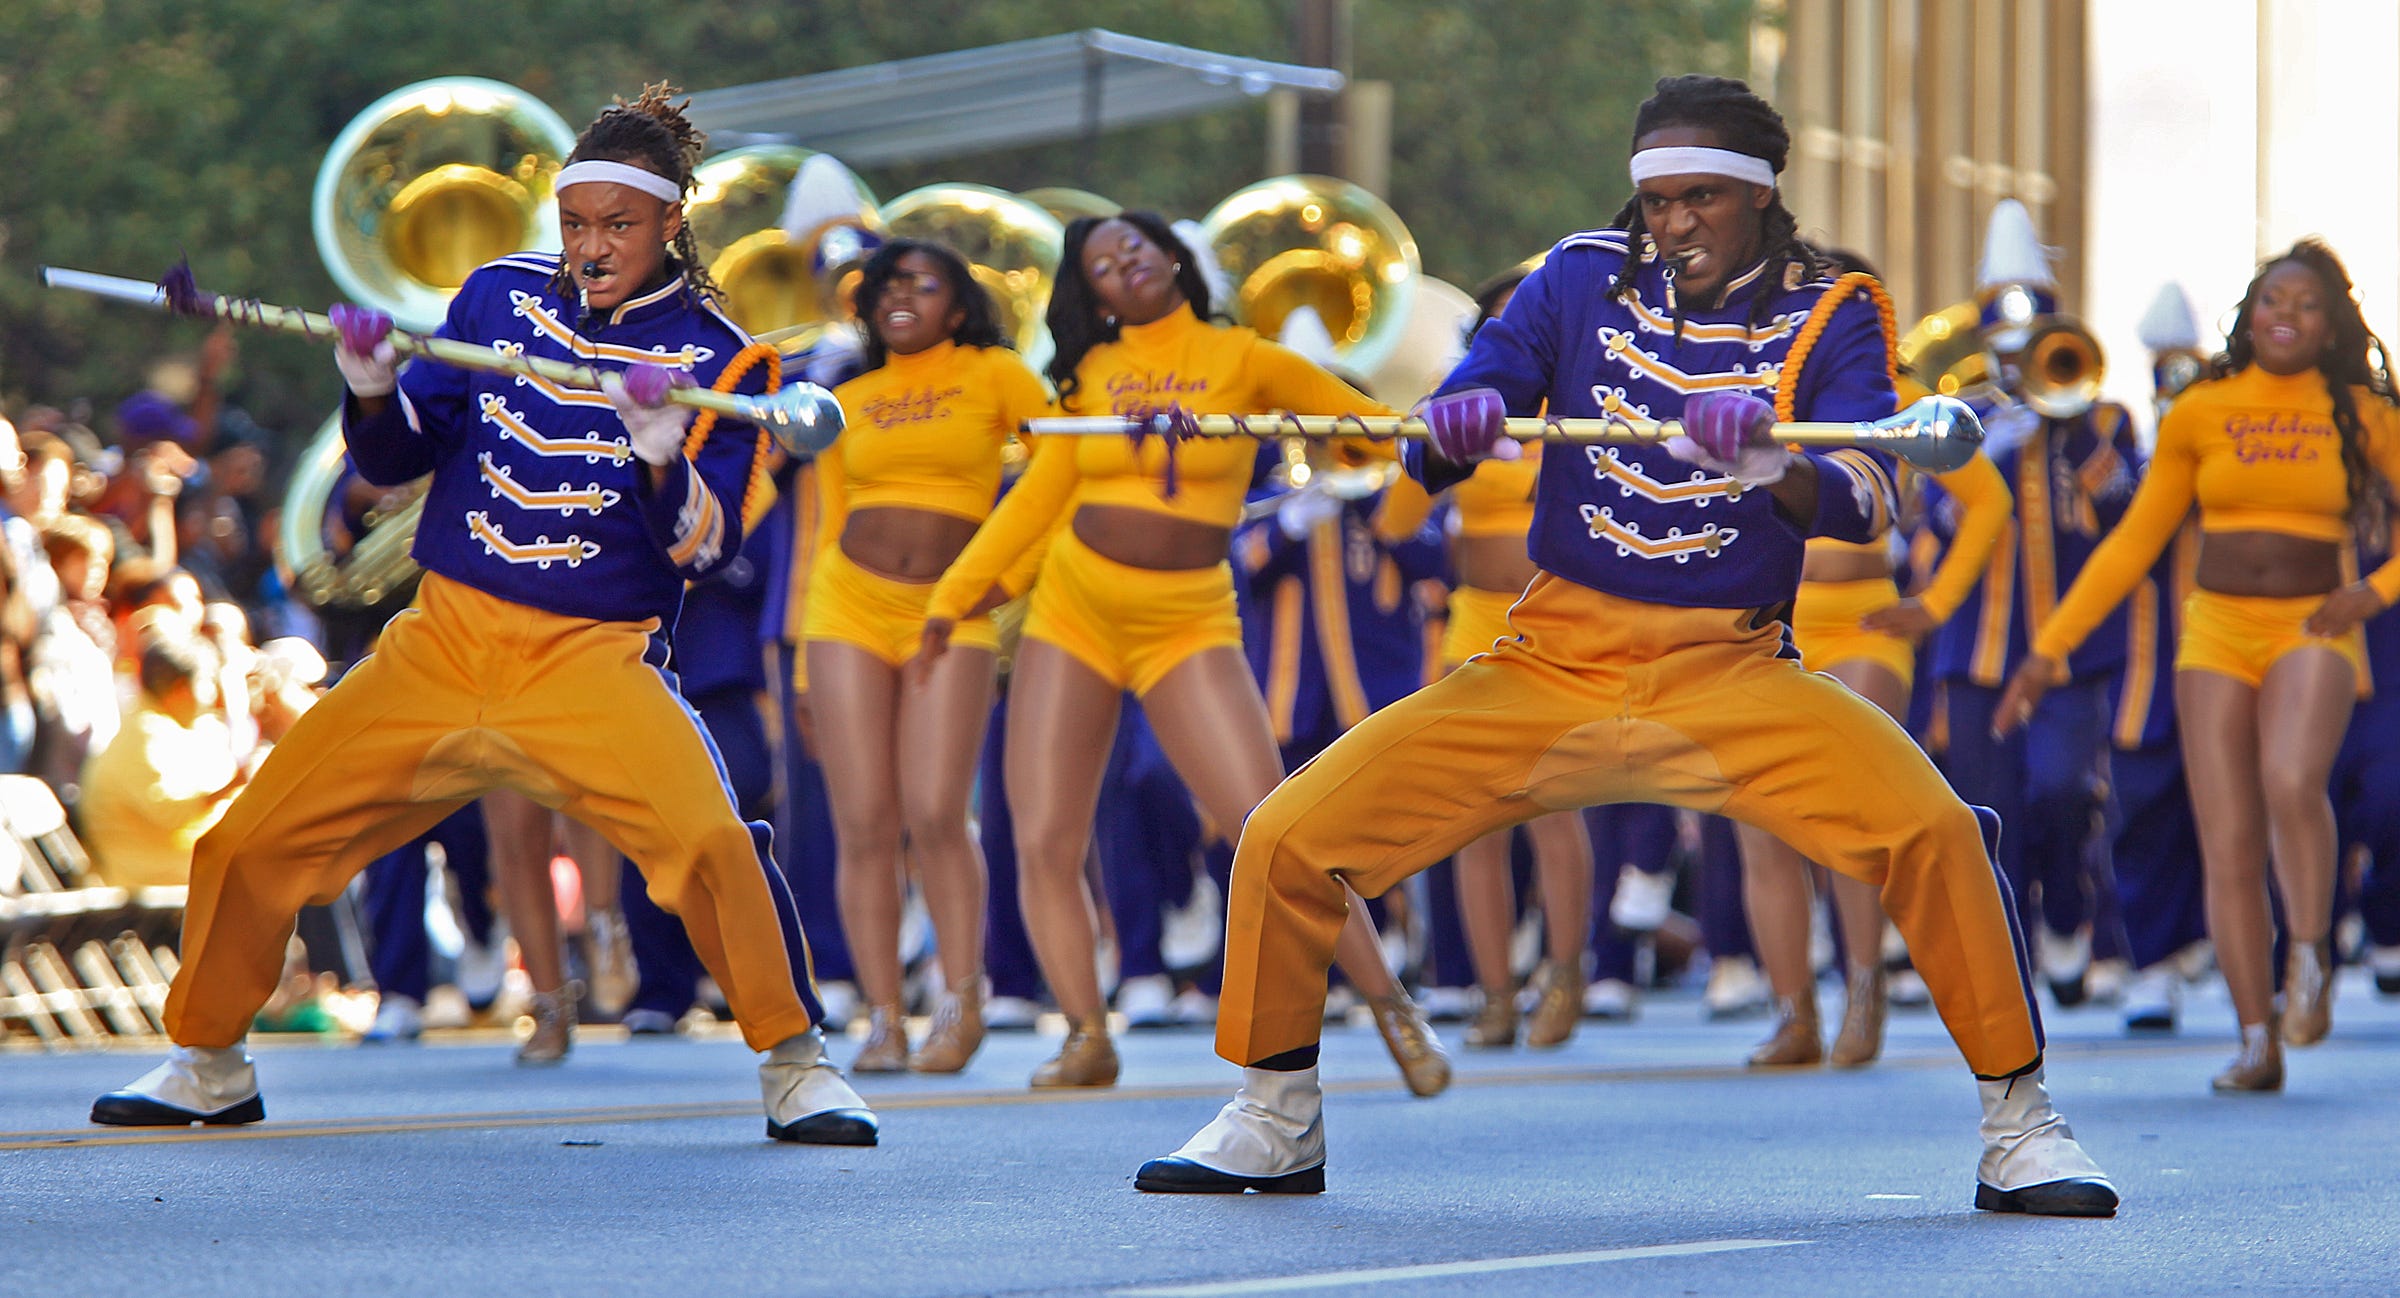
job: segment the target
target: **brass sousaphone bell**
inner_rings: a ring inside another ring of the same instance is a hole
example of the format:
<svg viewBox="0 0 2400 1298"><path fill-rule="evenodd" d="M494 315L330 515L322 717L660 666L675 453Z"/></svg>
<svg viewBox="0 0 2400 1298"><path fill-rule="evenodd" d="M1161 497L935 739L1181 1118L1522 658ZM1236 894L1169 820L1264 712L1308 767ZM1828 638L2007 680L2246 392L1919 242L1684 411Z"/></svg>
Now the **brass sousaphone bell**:
<svg viewBox="0 0 2400 1298"><path fill-rule="evenodd" d="M343 129L320 165L311 208L315 239L330 275L350 301L384 310L403 328L425 333L442 323L450 299L472 271L495 258L526 249L555 251L560 246L553 181L574 143L574 133L555 112L518 88L480 78L452 77L414 83L375 100ZM328 512L336 509L345 451L338 412L327 420L300 455L283 506L277 546L292 589L312 605L365 608L405 596L419 571L408 555L422 503L415 492L390 493L386 508L342 554L329 543Z"/></svg>
<svg viewBox="0 0 2400 1298"><path fill-rule="evenodd" d="M821 337L824 329L852 318L851 300L861 268L884 228L872 197L860 187L856 206L825 216L794 236L780 225L792 183L815 154L798 146L764 145L729 151L705 160L694 172L694 191L684 210L698 253L723 294L723 306L736 323L753 335L798 331L778 344L791 353L801 351Z"/></svg>
<svg viewBox="0 0 2400 1298"><path fill-rule="evenodd" d="M440 325L449 299L472 271L491 259L526 249L556 250L559 240L553 180L574 143L574 133L555 112L515 87L479 78L451 77L411 84L376 101L345 126L321 164L314 187L312 221L319 250L335 282L353 301L387 310L401 327L424 333Z"/></svg>
<svg viewBox="0 0 2400 1298"><path fill-rule="evenodd" d="M1303 304L1313 308L1333 337L1338 364L1355 375L1375 373L1402 340L1421 270L1416 245L1397 215L1372 193L1350 182L1317 175L1291 175L1260 181L1225 198L1201 222L1202 233L1233 288L1233 301L1225 305L1238 321L1269 337L1277 337L1287 316Z"/></svg>

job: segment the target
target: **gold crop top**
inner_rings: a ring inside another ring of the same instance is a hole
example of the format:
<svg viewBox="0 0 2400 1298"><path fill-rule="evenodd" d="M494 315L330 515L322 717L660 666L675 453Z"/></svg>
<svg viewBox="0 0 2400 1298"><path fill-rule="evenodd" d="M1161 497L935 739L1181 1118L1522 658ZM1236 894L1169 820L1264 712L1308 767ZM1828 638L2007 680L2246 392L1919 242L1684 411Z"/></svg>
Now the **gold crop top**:
<svg viewBox="0 0 2400 1298"><path fill-rule="evenodd" d="M1937 625L1947 621L1980 579L1991 556L2008 531L2014 507L2013 495L1991 459L1978 452L1965 466L1933 477L1963 507L1950 544L1934 574L1914 597ZM1805 542L1808 553L1887 553L1883 540L1855 543L1815 536Z"/></svg>
<svg viewBox="0 0 2400 1298"><path fill-rule="evenodd" d="M1050 401L1044 384L1009 349L962 347L946 341L916 354L890 356L884 366L856 377L834 390L848 421L844 432L817 461L824 536L837 537L849 511L883 505L930 510L979 522L990 514L1002 477L1002 449L1021 421L1049 413Z"/></svg>
<svg viewBox="0 0 2400 1298"><path fill-rule="evenodd" d="M1534 492L1540 470L1543 442L1526 442L1522 459L1511 461L1488 459L1477 464L1471 476L1449 488L1457 514L1457 534L1462 537L1512 536L1523 539L1530 534L1534 510Z"/></svg>
<svg viewBox="0 0 2400 1298"><path fill-rule="evenodd" d="M2180 395L2163 420L2148 471L2124 517L2088 560L2080 577L2035 638L2034 652L2063 660L2142 579L2196 502L2203 533L2268 532L2337 544L2348 538L2350 501L2330 392L2318 371L2279 377L2254 365L2227 378L2195 384ZM2400 481L2400 410L2363 388L2354 392L2369 461L2389 481ZM2387 604L2400 596L2400 556L2366 577Z"/></svg>
<svg viewBox="0 0 2400 1298"><path fill-rule="evenodd" d="M1197 438L1174 448L1178 490L1170 499L1166 490L1167 447L1151 438L1137 449L1126 436L1050 437L1037 446L1026 473L945 574L928 605L928 616L956 619L1072 508L1088 504L1118 505L1231 530L1239 521L1259 450L1251 438ZM1293 352L1245 328L1211 325L1184 308L1159 321L1124 328L1119 340L1094 347L1077 367L1078 389L1061 404L1069 414L1124 413L1176 404L1196 414L1240 414L1279 411L1321 415L1393 413Z"/></svg>

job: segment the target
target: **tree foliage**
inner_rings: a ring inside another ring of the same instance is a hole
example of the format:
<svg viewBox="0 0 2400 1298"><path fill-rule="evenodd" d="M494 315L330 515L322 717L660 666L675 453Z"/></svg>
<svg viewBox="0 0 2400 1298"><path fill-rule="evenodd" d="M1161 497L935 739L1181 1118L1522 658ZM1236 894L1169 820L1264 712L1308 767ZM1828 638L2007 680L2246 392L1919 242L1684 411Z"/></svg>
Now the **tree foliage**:
<svg viewBox="0 0 2400 1298"><path fill-rule="evenodd" d="M149 278L187 252L207 288L314 306L335 294L309 234L308 197L323 149L360 108L399 85L434 75L476 74L523 86L579 125L612 95L662 77L706 89L1096 26L1244 55L1290 59L1292 7L1288 0L850 0L728 0L683 6L612 0L415 0L393 5L291 4L284 0L10 0L0 7L0 395L8 404L92 402L104 408L136 388L156 357L195 345L195 326L37 287L36 267L52 263ZM1467 285L1613 213L1627 189L1622 165L1632 110L1656 75L1689 69L1740 73L1753 5L1747 0L1357 0L1353 74L1396 84L1392 201L1417 237L1430 273ZM1195 217L1263 170L1267 116L1256 107L1110 134L1082 158L1074 141L873 171L865 179L885 198L931 180L968 180L1014 189L1078 181L1123 203ZM297 340L247 337L236 396L289 438L304 436L336 399L338 381L320 349Z"/></svg>

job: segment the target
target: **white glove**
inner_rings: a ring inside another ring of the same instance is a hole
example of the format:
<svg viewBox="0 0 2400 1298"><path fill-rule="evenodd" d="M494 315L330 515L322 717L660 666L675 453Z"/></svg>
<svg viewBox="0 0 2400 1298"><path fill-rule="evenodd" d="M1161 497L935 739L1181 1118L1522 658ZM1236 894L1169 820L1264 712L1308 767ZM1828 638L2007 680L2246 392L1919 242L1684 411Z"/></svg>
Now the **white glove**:
<svg viewBox="0 0 2400 1298"><path fill-rule="evenodd" d="M397 356L392 344L386 341L377 343L371 353L362 356L337 346L334 354L337 366L349 390L361 398L385 397L395 391L397 380Z"/></svg>
<svg viewBox="0 0 2400 1298"><path fill-rule="evenodd" d="M351 392L362 398L386 397L396 389L397 355L389 339L392 323L387 313L347 303L336 303L327 313L337 332L336 364Z"/></svg>
<svg viewBox="0 0 2400 1298"><path fill-rule="evenodd" d="M1723 460L1709 453L1688 437L1679 435L1666 440L1663 448L1675 458L1732 479L1746 487L1766 486L1780 480L1785 475L1793 453L1781 445L1772 444L1742 447L1732 461Z"/></svg>
<svg viewBox="0 0 2400 1298"><path fill-rule="evenodd" d="M1343 502L1312 486L1290 492L1278 506L1276 513L1278 527L1287 538L1296 541L1304 539L1313 532L1318 525L1335 519L1343 512Z"/></svg>
<svg viewBox="0 0 2400 1298"><path fill-rule="evenodd" d="M647 464L665 466L681 455L686 433L693 414L691 407L674 403L643 405L627 393L625 377L611 370L601 376L602 388L627 431L634 455Z"/></svg>

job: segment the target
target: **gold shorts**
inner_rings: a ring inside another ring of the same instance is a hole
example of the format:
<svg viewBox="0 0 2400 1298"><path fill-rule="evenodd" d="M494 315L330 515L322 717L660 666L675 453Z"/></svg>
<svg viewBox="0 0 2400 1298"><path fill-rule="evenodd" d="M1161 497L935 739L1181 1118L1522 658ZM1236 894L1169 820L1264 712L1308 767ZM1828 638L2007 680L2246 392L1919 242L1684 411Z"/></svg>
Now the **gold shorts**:
<svg viewBox="0 0 2400 1298"><path fill-rule="evenodd" d="M2270 667L2287 653L2310 648L2330 649L2349 661L2361 680L2366 679L2364 630L2356 627L2343 636L2328 639L2307 634L2302 626L2326 598L2320 595L2283 598L2230 595L2195 589L2184 600L2175 665L2178 670L2206 670L2241 680L2254 688L2261 685Z"/></svg>
<svg viewBox="0 0 2400 1298"><path fill-rule="evenodd" d="M1441 644L1441 653L1445 666L1454 667L1481 653L1489 652L1498 641L1515 637L1508 619L1509 611L1519 598L1519 593L1460 586L1452 589L1449 596L1448 617Z"/></svg>
<svg viewBox="0 0 2400 1298"><path fill-rule="evenodd" d="M1132 567L1101 556L1067 528L1057 532L1031 594L1023 635L1065 651L1112 683L1143 696L1180 663L1210 648L1243 646L1242 633L1229 562L1199 569L1164 571Z"/></svg>
<svg viewBox="0 0 2400 1298"><path fill-rule="evenodd" d="M1863 617L1899 602L1900 596L1893 580L1887 577L1837 582L1801 582L1795 600L1792 624L1793 639L1807 670L1823 672L1843 662L1862 661L1878 664L1895 674L1904 687L1912 684L1916 650L1906 639L1868 630L1859 625Z"/></svg>
<svg viewBox="0 0 2400 1298"><path fill-rule="evenodd" d="M834 641L863 649L897 668L917 655L927 606L936 585L902 582L870 572L848 558L836 543L819 551L810 575L802 632L805 641ZM951 636L954 646L998 651L999 637L988 615L962 619Z"/></svg>

